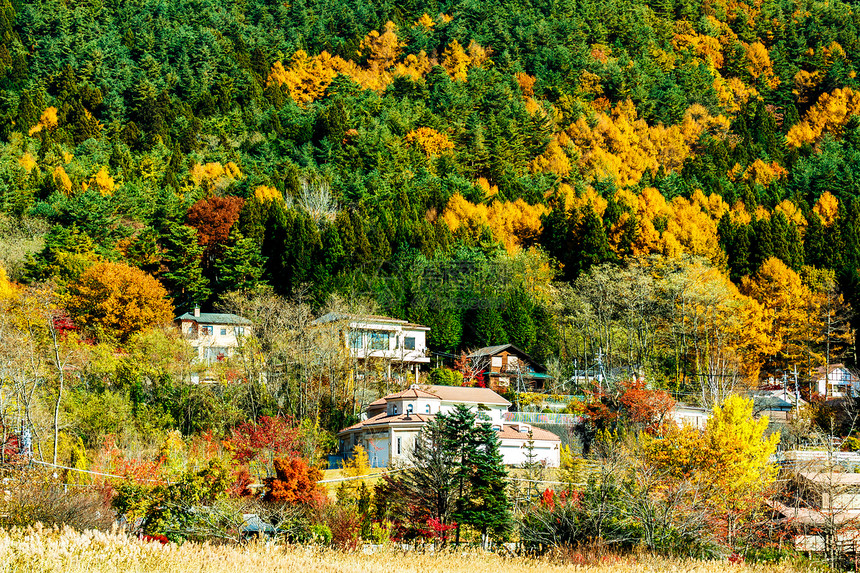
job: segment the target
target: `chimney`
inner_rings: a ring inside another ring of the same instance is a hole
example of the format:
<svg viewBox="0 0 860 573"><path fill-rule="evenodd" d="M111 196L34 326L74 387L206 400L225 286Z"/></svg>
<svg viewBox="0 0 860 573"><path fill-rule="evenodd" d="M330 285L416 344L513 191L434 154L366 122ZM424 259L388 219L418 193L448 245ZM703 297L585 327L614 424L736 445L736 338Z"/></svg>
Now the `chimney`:
<svg viewBox="0 0 860 573"><path fill-rule="evenodd" d="M200 308L198 304L196 304L193 311L194 317L199 317L200 315Z"/></svg>

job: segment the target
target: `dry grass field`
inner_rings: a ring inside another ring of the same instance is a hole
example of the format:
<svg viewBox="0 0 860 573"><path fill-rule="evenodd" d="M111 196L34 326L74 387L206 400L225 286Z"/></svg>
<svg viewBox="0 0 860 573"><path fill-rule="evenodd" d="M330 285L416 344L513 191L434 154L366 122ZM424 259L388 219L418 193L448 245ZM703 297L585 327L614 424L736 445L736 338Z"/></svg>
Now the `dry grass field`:
<svg viewBox="0 0 860 573"><path fill-rule="evenodd" d="M186 571L205 573L240 573L252 571L312 573L447 573L560 573L573 571L595 573L640 572L644 573L673 572L716 573L781 572L790 573L809 570L789 565L754 565L670 560L653 557L622 559L609 559L593 564L570 562L564 563L523 559L506 559L493 554L479 553L456 553L426 554L397 552L390 548L368 555L361 552L347 553L311 547L286 547L262 544L253 544L243 547L187 543L181 546L161 544L130 539L121 534L90 531L81 534L70 529L61 530L36 527L0 532L0 573L85 573L174 573Z"/></svg>

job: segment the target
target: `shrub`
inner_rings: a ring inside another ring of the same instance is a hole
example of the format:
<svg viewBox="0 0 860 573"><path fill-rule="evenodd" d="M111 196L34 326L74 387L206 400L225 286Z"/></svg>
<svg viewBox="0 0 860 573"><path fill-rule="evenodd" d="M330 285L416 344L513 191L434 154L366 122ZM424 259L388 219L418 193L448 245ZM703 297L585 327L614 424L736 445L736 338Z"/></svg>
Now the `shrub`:
<svg viewBox="0 0 860 573"><path fill-rule="evenodd" d="M88 487L70 487L46 471L26 469L7 477L0 490L0 527L26 526L39 522L49 526L67 526L79 529L109 529L115 517L101 490Z"/></svg>
<svg viewBox="0 0 860 573"><path fill-rule="evenodd" d="M429 383L433 385L452 386L462 386L464 377L461 372L442 367L431 370L428 379Z"/></svg>
<svg viewBox="0 0 860 573"><path fill-rule="evenodd" d="M274 459L275 477L265 479L267 490L264 500L268 501L298 504L308 504L324 494L316 482L322 479L322 474L318 469L308 466L306 462L299 458L286 459Z"/></svg>

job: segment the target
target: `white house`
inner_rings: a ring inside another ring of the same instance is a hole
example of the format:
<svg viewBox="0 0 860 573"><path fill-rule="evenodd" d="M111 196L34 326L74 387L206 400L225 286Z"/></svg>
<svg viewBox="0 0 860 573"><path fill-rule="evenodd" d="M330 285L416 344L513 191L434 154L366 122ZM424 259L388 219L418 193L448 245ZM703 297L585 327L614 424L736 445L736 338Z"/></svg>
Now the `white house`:
<svg viewBox="0 0 860 573"><path fill-rule="evenodd" d="M419 366L431 362L427 352L426 338L429 327L390 317L374 315L354 315L330 312L314 320L315 324L342 322L344 341L352 358L362 361L370 359L387 360L390 374L391 363L411 366L417 376Z"/></svg>
<svg viewBox="0 0 860 573"><path fill-rule="evenodd" d="M477 413L477 420L491 424L500 439L500 449L505 465L518 465L525 460L524 446L528 440L528 434L531 429L537 460L545 462L548 467L557 467L560 462L560 438L551 432L523 423L506 423L503 418L511 403L495 392L486 388L439 386L420 386L414 385L407 390L389 395L370 404L367 410L367 419L338 432L341 455L349 456L357 444L365 447L373 467L386 467L395 462L405 460L422 428L437 415L451 412L458 404L464 404Z"/></svg>
<svg viewBox="0 0 860 573"><path fill-rule="evenodd" d="M193 313L186 313L174 319L175 323L180 330L182 335L197 352L199 361L206 364L211 364L216 361L231 357L239 346L243 337L251 333L251 321L235 314L201 313L199 307L195 307Z"/></svg>
<svg viewBox="0 0 860 573"><path fill-rule="evenodd" d="M813 376L814 384L819 394L828 398L837 398L860 395L860 378L853 373L842 364L832 364L828 367L819 367L815 369Z"/></svg>
<svg viewBox="0 0 860 573"><path fill-rule="evenodd" d="M712 415L712 411L705 408L687 405L679 402L675 404L670 414L674 422L680 426L691 426L700 429L704 429L708 421Z"/></svg>

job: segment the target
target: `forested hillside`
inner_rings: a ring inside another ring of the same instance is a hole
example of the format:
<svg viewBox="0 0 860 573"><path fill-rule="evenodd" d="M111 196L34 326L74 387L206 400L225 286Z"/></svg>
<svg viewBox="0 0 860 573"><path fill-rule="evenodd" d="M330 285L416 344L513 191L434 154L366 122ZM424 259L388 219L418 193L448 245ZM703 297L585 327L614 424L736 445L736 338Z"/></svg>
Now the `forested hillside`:
<svg viewBox="0 0 860 573"><path fill-rule="evenodd" d="M136 267L163 284L177 315L196 303L215 309L228 291L264 289L323 308L330 299L376 301L377 311L429 325L431 348L445 352L509 341L563 370L595 362L642 372L673 387L708 370L716 380L774 374L796 365L810 369L827 361L853 361L850 306L860 303L860 98L854 60L860 52L859 17L853 5L837 1L612 0L388 2L349 0L0 1L0 199L4 213L0 254L10 278L25 285L50 281L76 326L97 341L121 345L131 335L89 308L93 276L117 276L116 268ZM140 325L173 312L159 308Z"/></svg>

